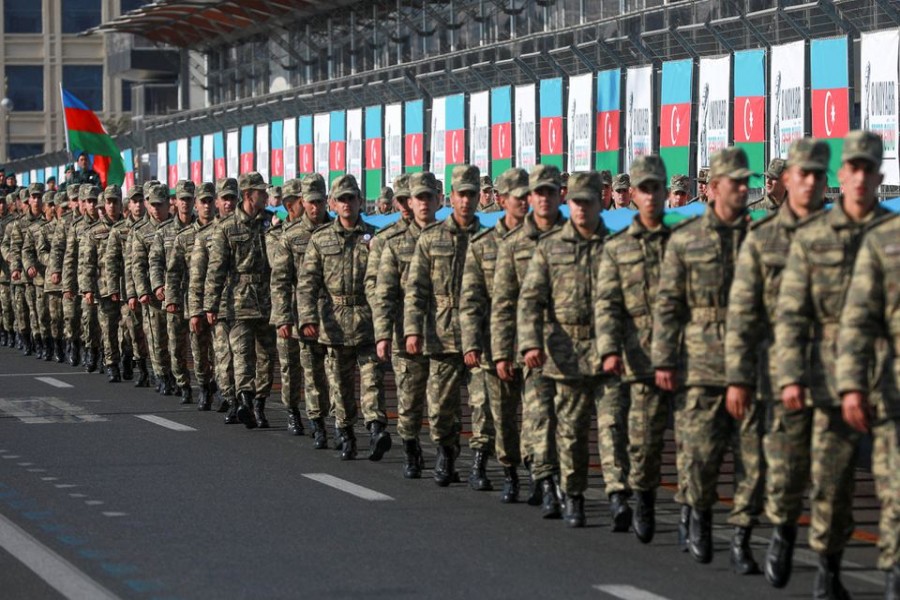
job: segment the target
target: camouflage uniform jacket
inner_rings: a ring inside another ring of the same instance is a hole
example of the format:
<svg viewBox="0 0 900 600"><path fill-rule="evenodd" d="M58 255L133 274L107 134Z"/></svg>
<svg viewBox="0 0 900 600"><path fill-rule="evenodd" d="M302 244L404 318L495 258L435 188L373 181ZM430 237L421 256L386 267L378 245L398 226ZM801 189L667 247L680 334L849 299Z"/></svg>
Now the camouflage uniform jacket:
<svg viewBox="0 0 900 600"><path fill-rule="evenodd" d="M191 224L181 229L176 235L172 243L171 249L167 253L167 259L165 280L166 296L166 304L173 303L181 309L185 319L189 319L192 315L188 306L188 293L190 282L192 251L197 239L198 233L204 227L196 218Z"/></svg>
<svg viewBox="0 0 900 600"><path fill-rule="evenodd" d="M149 265L151 289L154 291L165 286L168 260L177 235L187 229L192 229L196 218L192 215L187 223L181 222L176 215L161 223L151 244L148 260ZM164 306L173 300L178 304L181 300L180 296L170 296L167 288Z"/></svg>
<svg viewBox="0 0 900 600"><path fill-rule="evenodd" d="M409 226L409 220L401 219L378 231L372 239L369 245L369 263L373 268L367 269L365 285L367 295L370 299L374 298L377 282L378 272L378 268L383 251L386 244L387 240L403 233Z"/></svg>
<svg viewBox="0 0 900 600"><path fill-rule="evenodd" d="M11 271L20 271L21 275L18 281L13 281L14 285L20 285L31 282L25 273L22 254L26 232L33 223L39 224L43 219L43 216L34 217L28 212L20 217L13 222L7 232L10 237L8 257Z"/></svg>
<svg viewBox="0 0 900 600"><path fill-rule="evenodd" d="M63 291L78 294L79 290L78 274L80 250L80 243L89 227L94 224L97 220L86 215L82 215L74 220L68 229L62 270L62 287Z"/></svg>
<svg viewBox="0 0 900 600"><path fill-rule="evenodd" d="M536 226L533 215L529 213L522 224L509 232L498 243L498 254L492 290L492 297L490 335L492 359L495 363L502 360L515 361L521 365L521 358L516 350L516 323L519 292L529 263L534 254L538 239L543 232ZM567 220L560 214L550 231L560 229Z"/></svg>
<svg viewBox="0 0 900 600"><path fill-rule="evenodd" d="M452 214L444 220L424 228L419 237L410 263L404 300L404 337L422 336L424 355L460 353L462 349L459 316L459 301L462 278L468 245L472 236L480 230L480 222L476 217L468 227L459 227Z"/></svg>
<svg viewBox="0 0 900 600"><path fill-rule="evenodd" d="M597 340L597 351L601 359L609 355L622 355L625 368L625 382L653 379L654 371L650 357L653 322L653 307L656 301L662 262L671 231L669 227L662 225L657 230L648 230L636 215L629 227L610 237L604 246L595 293L594 315Z"/></svg>
<svg viewBox="0 0 900 600"><path fill-rule="evenodd" d="M686 386L726 386L724 351L725 325L727 317L728 294L733 277L737 254L748 227L747 215L742 215L732 224L725 224L715 215L714 205L710 204L702 215L674 228L665 253L654 313L654 323L651 356L654 369L675 369L684 364Z"/></svg>
<svg viewBox="0 0 900 600"><path fill-rule="evenodd" d="M385 240L379 263L377 267L378 271L376 289L372 306L373 312L375 337L376 341L392 339L394 352L405 352L405 343L403 321L405 292L407 288L409 269L417 241L423 231L415 221L411 221L407 226Z"/></svg>
<svg viewBox="0 0 900 600"><path fill-rule="evenodd" d="M601 363L596 344L593 303L604 240L608 232L602 220L590 238L584 238L569 220L562 228L543 235L540 239L522 285L517 314L518 346L522 355L533 349L543 349L547 357L542 373L551 379L570 380L601 375Z"/></svg>
<svg viewBox="0 0 900 600"><path fill-rule="evenodd" d="M483 206L479 205L477 209L478 212L483 213L500 212L498 211L504 210L500 206L496 201L492 201L487 205Z"/></svg>
<svg viewBox="0 0 900 600"><path fill-rule="evenodd" d="M280 240L275 246L271 277L272 305L271 324L277 327L287 324L296 326L298 322L297 307L297 296L304 257L313 233L323 225L314 223L304 214L300 219L284 223ZM322 314L324 295L320 293L318 301L318 314ZM294 330L293 335L299 336L299 332Z"/></svg>
<svg viewBox="0 0 900 600"><path fill-rule="evenodd" d="M189 273L187 308L191 316L205 316L204 303L205 288L209 262L209 244L211 238L224 218L220 215L215 218L212 223L200 228L197 233L191 255ZM227 320L233 320L233 307L232 290L226 289L225 309L227 314L223 317Z"/></svg>
<svg viewBox="0 0 900 600"><path fill-rule="evenodd" d="M130 215L114 224L111 228L107 244L106 257L107 266L106 275L106 285L110 295L117 294L122 301L126 301L132 298L137 298L131 270L131 233L148 221L146 216L136 220Z"/></svg>
<svg viewBox="0 0 900 600"><path fill-rule="evenodd" d="M320 326L319 343L332 346L360 346L374 343L372 312L366 297L365 279L369 256L369 243L375 233L375 228L367 224L360 217L352 229L345 229L338 219L317 229L312 235L307 246L297 287L297 306L299 327L316 323Z"/></svg>
<svg viewBox="0 0 900 600"><path fill-rule="evenodd" d="M10 270L7 256L9 248L9 224L14 220L14 215L7 215L0 220L0 283L8 284L10 281Z"/></svg>
<svg viewBox="0 0 900 600"><path fill-rule="evenodd" d="M23 275L28 283L42 287L44 286L45 266L40 260L38 252L38 245L42 230L52 224L41 215L37 218L31 219L25 225L22 231L23 235L22 250L21 254L22 262ZM32 278L27 275L27 271L33 267L37 272L36 276Z"/></svg>
<svg viewBox="0 0 900 600"><path fill-rule="evenodd" d="M475 350L481 353L482 365L492 368L490 336L490 314L494 275L497 259L498 241L510 231L504 220L500 219L493 228L488 229L475 235L470 242L462 279L459 314L463 354Z"/></svg>
<svg viewBox="0 0 900 600"><path fill-rule="evenodd" d="M222 315L223 299L226 303L227 318L236 320L269 319L271 310L270 273L264 230L266 213L262 211L254 218L246 213L242 205L238 205L233 213L219 222L208 241L208 268L205 285L203 311Z"/></svg>
<svg viewBox="0 0 900 600"><path fill-rule="evenodd" d="M143 225L134 227L129 237L131 244L131 269L135 292L138 299L146 295L150 297L150 305L160 309L160 304L155 295L150 276L150 252L157 232L163 223L153 218L148 215Z"/></svg>
<svg viewBox="0 0 900 600"><path fill-rule="evenodd" d="M783 271L786 263L791 241L798 226L798 220L786 202L778 211L752 224L738 256L734 279L729 296L725 346L727 384L756 388L758 398L767 402L781 398L772 385L776 378L776 361L769 361L769 353L774 337L775 312Z"/></svg>
<svg viewBox="0 0 900 600"><path fill-rule="evenodd" d="M92 292L100 298L108 298L112 293L107 285L108 277L108 263L106 256L110 232L115 223L104 215L86 230L85 238L80 245L78 287L80 293Z"/></svg>
<svg viewBox="0 0 900 600"><path fill-rule="evenodd" d="M831 209L805 221L794 237L783 276L777 303L775 331L778 378L777 383L779 390L794 383L809 387L813 404L820 406L840 406L835 379L835 367L839 321L849 285L854 261L867 228L875 222L892 213L879 205L860 223L852 221L843 210L841 203L837 201Z"/></svg>
<svg viewBox="0 0 900 600"><path fill-rule="evenodd" d="M748 211L763 210L770 212L778 211L780 206L770 195L766 194L763 197L748 204L747 209Z"/></svg>
<svg viewBox="0 0 900 600"><path fill-rule="evenodd" d="M53 221L45 222L39 231L37 237L34 241L37 261L41 266L44 274L44 278L43 285L45 293L57 293L62 291L62 284L52 284L49 274L52 273L50 266L53 255L53 245L56 235L58 229L65 226L66 222L59 218L55 218Z"/></svg>
<svg viewBox="0 0 900 600"><path fill-rule="evenodd" d="M894 216L873 227L864 239L855 263L852 281L841 317L838 347L837 374L837 389L841 392L866 391L877 385L880 392L875 399L876 416L879 420L883 418L900 419L900 217ZM879 380L875 379L874 359L878 342L886 336L885 372Z"/></svg>
<svg viewBox="0 0 900 600"><path fill-rule="evenodd" d="M65 214L61 218L56 221L57 224L54 230L54 236L51 243L51 249L49 259L47 266L47 273L53 274L57 273L61 274L64 260L66 245L69 231L77 218L74 212L70 211ZM62 282L58 286L64 290Z"/></svg>

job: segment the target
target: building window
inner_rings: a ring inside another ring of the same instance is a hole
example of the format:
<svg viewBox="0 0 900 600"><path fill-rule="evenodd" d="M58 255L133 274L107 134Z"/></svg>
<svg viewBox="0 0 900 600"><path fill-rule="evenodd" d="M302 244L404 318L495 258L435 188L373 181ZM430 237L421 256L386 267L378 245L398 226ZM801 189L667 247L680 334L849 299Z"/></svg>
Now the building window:
<svg viewBox="0 0 900 600"><path fill-rule="evenodd" d="M127 80L122 80L121 83L122 105L122 112L132 112L132 82Z"/></svg>
<svg viewBox="0 0 900 600"><path fill-rule="evenodd" d="M37 155L44 153L44 144L40 143L11 143L9 146L9 159L14 160Z"/></svg>
<svg viewBox="0 0 900 600"><path fill-rule="evenodd" d="M41 2L33 0L4 0L4 15L5 33L42 33L42 15Z"/></svg>
<svg viewBox="0 0 900 600"><path fill-rule="evenodd" d="M103 111L103 66L63 66L63 87L87 105L92 111Z"/></svg>
<svg viewBox="0 0 900 600"><path fill-rule="evenodd" d="M100 0L62 0L61 17L62 33L71 34L76 34L99 25L101 21L101 4Z"/></svg>
<svg viewBox="0 0 900 600"><path fill-rule="evenodd" d="M7 89L7 96L13 101L13 111L44 111L44 103L43 66L16 66L6 65L5 70Z"/></svg>

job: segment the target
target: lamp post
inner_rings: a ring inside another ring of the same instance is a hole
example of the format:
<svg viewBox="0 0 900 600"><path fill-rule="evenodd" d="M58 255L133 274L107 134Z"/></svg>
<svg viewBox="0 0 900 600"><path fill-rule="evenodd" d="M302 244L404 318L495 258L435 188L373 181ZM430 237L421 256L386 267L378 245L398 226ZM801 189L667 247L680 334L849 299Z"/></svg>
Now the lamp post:
<svg viewBox="0 0 900 600"><path fill-rule="evenodd" d="M0 108L3 112L4 126L4 136L3 151L4 155L1 162L8 162L10 158L10 148L11 144L10 137L10 114L14 107L12 100L5 96L0 102Z"/></svg>

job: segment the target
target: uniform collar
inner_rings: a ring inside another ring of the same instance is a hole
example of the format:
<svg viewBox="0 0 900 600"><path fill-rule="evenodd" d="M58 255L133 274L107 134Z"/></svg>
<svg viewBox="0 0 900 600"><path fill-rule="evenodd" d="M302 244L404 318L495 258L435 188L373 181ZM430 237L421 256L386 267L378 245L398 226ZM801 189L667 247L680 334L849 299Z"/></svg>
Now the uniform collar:
<svg viewBox="0 0 900 600"><path fill-rule="evenodd" d="M832 205L827 217L829 224L835 229L851 228L862 227L874 220L882 216L888 212L881 204L876 204L873 210L861 221L857 222L852 220L846 213L843 208L843 197Z"/></svg>

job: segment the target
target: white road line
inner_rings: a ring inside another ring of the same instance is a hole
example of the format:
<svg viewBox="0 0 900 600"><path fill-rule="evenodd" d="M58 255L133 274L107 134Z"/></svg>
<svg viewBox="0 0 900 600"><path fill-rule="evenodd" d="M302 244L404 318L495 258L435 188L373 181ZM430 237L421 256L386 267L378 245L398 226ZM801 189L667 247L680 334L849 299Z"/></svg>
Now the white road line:
<svg viewBox="0 0 900 600"><path fill-rule="evenodd" d="M31 462L21 462L16 464L19 466L24 467L28 467L33 466L33 463Z"/></svg>
<svg viewBox="0 0 900 600"><path fill-rule="evenodd" d="M653 593L630 585L593 585L594 588L608 595L625 600L668 600L664 597Z"/></svg>
<svg viewBox="0 0 900 600"><path fill-rule="evenodd" d="M69 496L73 498L83 498L87 497L87 495L82 493L70 493Z"/></svg>
<svg viewBox="0 0 900 600"><path fill-rule="evenodd" d="M0 546L16 558L67 599L72 600L118 600L118 597L52 550L41 543L4 516L0 514Z"/></svg>
<svg viewBox="0 0 900 600"><path fill-rule="evenodd" d="M32 377L55 376L62 376L91 375L90 373L71 371L65 372L56 372L44 373L40 372L28 373L8 373L0 374L0 377Z"/></svg>
<svg viewBox="0 0 900 600"><path fill-rule="evenodd" d="M49 476L45 477L41 477L41 480L46 481L56 481L60 478L56 477L52 477Z"/></svg>
<svg viewBox="0 0 900 600"><path fill-rule="evenodd" d="M363 499L370 501L390 501L394 500L393 498L378 492L328 474L320 473L303 474L304 477Z"/></svg>
<svg viewBox="0 0 900 600"><path fill-rule="evenodd" d="M175 431L180 431L184 432L189 431L196 431L196 429L155 415L134 415L138 418Z"/></svg>
<svg viewBox="0 0 900 600"><path fill-rule="evenodd" d="M68 489L73 488L79 486L76 484L55 484L55 487L59 489Z"/></svg>
<svg viewBox="0 0 900 600"><path fill-rule="evenodd" d="M57 388L73 388L74 386L53 377L40 376L42 377L35 377L36 380L47 384Z"/></svg>
<svg viewBox="0 0 900 600"><path fill-rule="evenodd" d="M120 517L127 516L127 513L123 512L118 512L107 511L100 513L104 516L109 517Z"/></svg>
<svg viewBox="0 0 900 600"><path fill-rule="evenodd" d="M21 458L21 456L19 455L3 455L2 458L5 459L9 460Z"/></svg>
<svg viewBox="0 0 900 600"><path fill-rule="evenodd" d="M99 500L87 500L86 499L85 504L89 506L98 506L104 504L104 502Z"/></svg>

